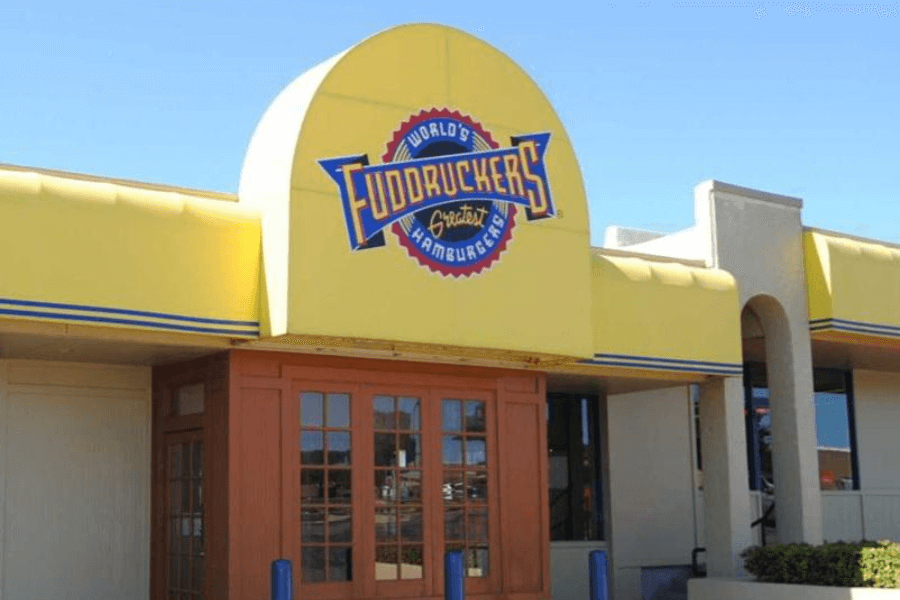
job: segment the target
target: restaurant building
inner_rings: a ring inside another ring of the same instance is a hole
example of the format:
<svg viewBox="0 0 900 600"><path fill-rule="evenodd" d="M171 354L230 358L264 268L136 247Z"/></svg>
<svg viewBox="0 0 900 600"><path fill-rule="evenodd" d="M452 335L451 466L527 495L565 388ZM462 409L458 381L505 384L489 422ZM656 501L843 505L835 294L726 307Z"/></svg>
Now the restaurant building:
<svg viewBox="0 0 900 600"><path fill-rule="evenodd" d="M611 227L603 248L592 247L584 186L574 151L559 118L536 84L507 56L465 33L435 24L388 29L313 68L288 85L266 110L248 147L237 195L0 165L0 599L257 600L268 596L270 561L292 560L297 598L440 598L445 550L464 551L470 598L524 600L586 598L588 551L607 549L615 600L679 593L695 554L712 578L741 576L740 551L754 543L900 537L900 247L803 226L799 199L708 181L694 188L695 226L669 235Z"/></svg>

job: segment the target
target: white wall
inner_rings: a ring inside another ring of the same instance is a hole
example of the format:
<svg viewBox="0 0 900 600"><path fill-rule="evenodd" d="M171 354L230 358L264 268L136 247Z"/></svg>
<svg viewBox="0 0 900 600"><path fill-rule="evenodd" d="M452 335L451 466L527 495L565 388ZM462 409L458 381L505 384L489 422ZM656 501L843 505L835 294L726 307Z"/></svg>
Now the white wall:
<svg viewBox="0 0 900 600"><path fill-rule="evenodd" d="M0 507L0 600L78 600L135 600L148 598L150 439L150 368L0 360Z"/></svg>
<svg viewBox="0 0 900 600"><path fill-rule="evenodd" d="M897 439L900 428L900 373L896 373L856 370L853 374L854 395L857 430L857 446L861 488L866 491L883 490L900 490L900 444Z"/></svg>
<svg viewBox="0 0 900 600"><path fill-rule="evenodd" d="M615 600L640 600L640 567L645 566L685 565L690 563L694 540L694 504L692 486L692 440L687 385L676 388L607 396L612 563Z"/></svg>

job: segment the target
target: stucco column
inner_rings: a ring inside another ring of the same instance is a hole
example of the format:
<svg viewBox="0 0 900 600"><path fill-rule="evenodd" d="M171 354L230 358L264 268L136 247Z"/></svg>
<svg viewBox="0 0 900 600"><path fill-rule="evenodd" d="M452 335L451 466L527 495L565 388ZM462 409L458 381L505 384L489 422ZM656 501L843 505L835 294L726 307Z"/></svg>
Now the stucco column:
<svg viewBox="0 0 900 600"><path fill-rule="evenodd" d="M816 447L816 418L813 400L812 369L811 351L804 323L789 322L777 307L768 302L758 302L752 306L760 315L764 328L772 427L773 449L772 453L778 542L803 542L816 545L823 542L821 495L818 478L818 459Z"/></svg>
<svg viewBox="0 0 900 600"><path fill-rule="evenodd" d="M744 415L743 383L741 377L726 377L702 385L700 395L700 423L704 480L704 492L707 571L709 577L736 577L744 574L740 553L752 543Z"/></svg>

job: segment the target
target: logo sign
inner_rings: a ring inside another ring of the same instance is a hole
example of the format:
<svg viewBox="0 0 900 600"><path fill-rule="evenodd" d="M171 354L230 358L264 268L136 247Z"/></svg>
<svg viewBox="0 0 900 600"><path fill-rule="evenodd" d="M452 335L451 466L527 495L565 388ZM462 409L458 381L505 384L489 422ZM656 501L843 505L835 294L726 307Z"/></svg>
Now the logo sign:
<svg viewBox="0 0 900 600"><path fill-rule="evenodd" d="M466 277L481 273L497 262L513 238L517 215L521 208L527 221L555 217L555 211L544 161L550 138L549 132L512 137L510 147L500 147L486 129L469 117L448 109L433 109L413 115L395 131L380 164L371 165L367 156L363 155L319 160L320 164L339 187L351 250L359 251L385 246L385 229L390 228L398 241L419 264L443 276Z"/></svg>

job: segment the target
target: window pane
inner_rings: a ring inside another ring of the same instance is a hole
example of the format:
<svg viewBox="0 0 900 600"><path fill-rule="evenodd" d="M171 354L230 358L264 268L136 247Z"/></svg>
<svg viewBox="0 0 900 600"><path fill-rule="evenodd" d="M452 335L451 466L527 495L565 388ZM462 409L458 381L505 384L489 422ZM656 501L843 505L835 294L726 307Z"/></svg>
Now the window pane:
<svg viewBox="0 0 900 600"><path fill-rule="evenodd" d="M337 503L346 504L350 503L351 495L350 471L342 469L334 469L328 471L328 495L329 503Z"/></svg>
<svg viewBox="0 0 900 600"><path fill-rule="evenodd" d="M423 547L420 545L404 545L401 550L401 560L400 571L401 579L423 579Z"/></svg>
<svg viewBox="0 0 900 600"><path fill-rule="evenodd" d="M301 422L304 427L319 427L323 426L323 394L308 392L301 394Z"/></svg>
<svg viewBox="0 0 900 600"><path fill-rule="evenodd" d="M383 546L376 546L376 553L375 576L376 580L398 580L398 569L399 547L395 545Z"/></svg>
<svg viewBox="0 0 900 600"><path fill-rule="evenodd" d="M466 437L466 464L472 466L486 466L486 440L482 437Z"/></svg>
<svg viewBox="0 0 900 600"><path fill-rule="evenodd" d="M301 469L301 501L305 504L320 504L324 503L325 471L317 469Z"/></svg>
<svg viewBox="0 0 900 600"><path fill-rule="evenodd" d="M301 433L301 464L308 465L322 465L324 456L324 437L322 432L318 431L306 431Z"/></svg>
<svg viewBox="0 0 900 600"><path fill-rule="evenodd" d="M351 462L350 451L350 444L351 434L348 432L327 432L328 465L338 465L349 466Z"/></svg>
<svg viewBox="0 0 900 600"><path fill-rule="evenodd" d="M420 508L402 508L399 513L400 535L404 541L421 542L423 538L423 510Z"/></svg>
<svg viewBox="0 0 900 600"><path fill-rule="evenodd" d="M394 509L376 509L375 520L375 538L377 542L390 542L397 540L397 516Z"/></svg>
<svg viewBox="0 0 900 600"><path fill-rule="evenodd" d="M488 540L488 517L486 509L471 508L467 516L467 522L466 531L468 540L486 543Z"/></svg>
<svg viewBox="0 0 900 600"><path fill-rule="evenodd" d="M325 513L324 509L304 509L302 512L301 541L305 543L323 543L325 540Z"/></svg>
<svg viewBox="0 0 900 600"><path fill-rule="evenodd" d="M400 486L399 488L400 500L405 503L420 503L422 498L421 491L421 471L400 471Z"/></svg>
<svg viewBox="0 0 900 600"><path fill-rule="evenodd" d="M328 534L329 542L339 542L348 543L352 541L352 531L351 510L348 508L335 508L331 507L328 513Z"/></svg>
<svg viewBox="0 0 900 600"><path fill-rule="evenodd" d="M375 466L382 467L386 467L395 466L396 454L396 436L392 433L376 433L374 436L374 450Z"/></svg>
<svg viewBox="0 0 900 600"><path fill-rule="evenodd" d="M395 405L393 397L383 396L376 396L374 400L374 426L376 430L391 430L395 429Z"/></svg>
<svg viewBox="0 0 900 600"><path fill-rule="evenodd" d="M397 484L394 470L378 470L375 474L375 498L384 502L391 503L397 500Z"/></svg>
<svg viewBox="0 0 900 600"><path fill-rule="evenodd" d="M443 465L462 465L462 438L455 435L445 435L443 438Z"/></svg>
<svg viewBox="0 0 900 600"><path fill-rule="evenodd" d="M461 403L459 400L445 399L442 404L443 412L443 430L448 432L461 431L462 429Z"/></svg>
<svg viewBox="0 0 900 600"><path fill-rule="evenodd" d="M398 407L398 417L399 421L397 425L399 429L413 431L417 431L421 428L420 421L420 413L419 398L400 397Z"/></svg>
<svg viewBox="0 0 900 600"><path fill-rule="evenodd" d="M397 453L397 466L402 468L419 466L421 459L421 438L419 434L400 434L399 439L399 447Z"/></svg>
<svg viewBox="0 0 900 600"><path fill-rule="evenodd" d="M471 432L482 432L486 431L485 418L485 406L484 402L476 401L466 401L466 412L465 419L466 431Z"/></svg>
<svg viewBox="0 0 900 600"><path fill-rule="evenodd" d="M351 547L337 547L333 546L329 548L329 581L351 581Z"/></svg>
<svg viewBox="0 0 900 600"><path fill-rule="evenodd" d="M817 444L820 486L821 490L854 490L854 479L852 450L848 403L846 393L818 392L815 396Z"/></svg>
<svg viewBox="0 0 900 600"><path fill-rule="evenodd" d="M447 541L465 541L465 514L463 508L450 507L445 509L444 515L445 529L445 537Z"/></svg>
<svg viewBox="0 0 900 600"><path fill-rule="evenodd" d="M304 547L301 554L302 566L302 581L305 583L313 583L325 581L325 549L322 547Z"/></svg>
<svg viewBox="0 0 900 600"><path fill-rule="evenodd" d="M328 394L327 420L326 427L337 428L348 428L350 425L350 397L346 394Z"/></svg>
<svg viewBox="0 0 900 600"><path fill-rule="evenodd" d="M444 481L442 489L442 494L445 502L462 502L465 497L465 490L463 472L459 471L444 471Z"/></svg>
<svg viewBox="0 0 900 600"><path fill-rule="evenodd" d="M469 548L466 554L467 577L485 577L489 575L489 555L487 546Z"/></svg>
<svg viewBox="0 0 900 600"><path fill-rule="evenodd" d="M487 471L478 470L480 471L466 471L466 498L471 501L478 501L483 502L487 500L488 493L487 484Z"/></svg>

